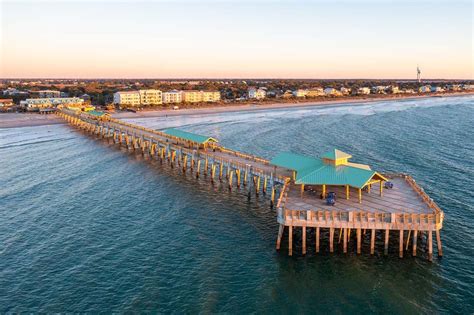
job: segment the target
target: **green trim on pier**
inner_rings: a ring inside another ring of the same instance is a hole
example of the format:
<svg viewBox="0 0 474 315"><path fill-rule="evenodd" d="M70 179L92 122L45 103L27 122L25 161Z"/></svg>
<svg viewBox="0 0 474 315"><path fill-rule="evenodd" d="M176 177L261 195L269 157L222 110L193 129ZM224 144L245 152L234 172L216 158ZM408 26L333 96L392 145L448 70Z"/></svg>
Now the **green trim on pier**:
<svg viewBox="0 0 474 315"><path fill-rule="evenodd" d="M105 115L105 113L101 111L91 110L92 111L87 111L86 113L94 116L101 117Z"/></svg>
<svg viewBox="0 0 474 315"><path fill-rule="evenodd" d="M211 137L197 134L173 128L170 128L163 131L163 132L171 136L172 136L184 139L190 141L202 144L209 142L218 142L216 139Z"/></svg>

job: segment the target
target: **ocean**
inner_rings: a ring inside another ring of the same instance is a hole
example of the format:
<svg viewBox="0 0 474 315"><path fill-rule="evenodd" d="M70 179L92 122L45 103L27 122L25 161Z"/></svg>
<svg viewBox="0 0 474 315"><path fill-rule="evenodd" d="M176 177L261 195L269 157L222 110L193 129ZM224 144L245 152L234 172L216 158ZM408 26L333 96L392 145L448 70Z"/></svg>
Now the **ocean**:
<svg viewBox="0 0 474 315"><path fill-rule="evenodd" d="M429 263L421 245L418 258L406 253L403 259L398 259L398 246L392 246L388 256L384 257L382 241L378 239L375 256L369 255L366 238L362 255L356 255L354 245L346 256L338 245L331 255L326 241L321 244L321 253L315 254L313 239L308 239L308 255L301 256L300 244L296 243L293 257L288 257L286 236L279 253L275 249L277 230L276 213L265 196L247 198L244 189L229 191L226 186L182 174L166 165L85 134L66 125L56 125L0 129L0 312L128 312L153 311L167 313L474 313L474 135L474 98L469 96L374 102L358 105L311 107L243 112L132 119L127 121L158 129L176 127L218 138L224 146L269 158L284 150L316 156L335 147L353 155L353 162L367 163L380 172L403 172L411 174L446 214L442 234L444 257Z"/></svg>

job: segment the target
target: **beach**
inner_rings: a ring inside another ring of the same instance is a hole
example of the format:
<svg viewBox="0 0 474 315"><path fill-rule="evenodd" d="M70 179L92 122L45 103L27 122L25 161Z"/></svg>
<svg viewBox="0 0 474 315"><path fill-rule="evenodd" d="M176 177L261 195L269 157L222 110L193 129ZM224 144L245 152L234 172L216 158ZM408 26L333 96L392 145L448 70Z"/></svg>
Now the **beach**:
<svg viewBox="0 0 474 315"><path fill-rule="evenodd" d="M355 98L350 97L348 98L318 101L305 101L282 103L244 104L214 105L212 104L207 107L195 108L186 108L177 110L167 109L160 109L146 110L138 112L121 111L112 113L112 117L120 119L125 118L136 118L159 117L175 116L196 115L203 115L232 112L256 111L274 109L285 109L318 106L338 106L350 104L355 106L373 102L385 102L432 98L464 96L473 96L474 92L461 92L457 93L409 96L387 97ZM4 113L0 115L0 128L13 128L34 126L58 124L62 124L64 122L55 115L42 115L34 113Z"/></svg>

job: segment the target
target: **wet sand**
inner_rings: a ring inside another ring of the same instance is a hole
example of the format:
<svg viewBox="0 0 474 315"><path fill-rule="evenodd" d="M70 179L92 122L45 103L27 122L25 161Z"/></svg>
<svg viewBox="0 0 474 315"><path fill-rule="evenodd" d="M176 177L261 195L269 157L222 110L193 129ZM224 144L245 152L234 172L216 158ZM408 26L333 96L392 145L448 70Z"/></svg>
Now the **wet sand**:
<svg viewBox="0 0 474 315"><path fill-rule="evenodd" d="M64 124L64 121L54 114L42 115L35 113L2 113L0 116L0 128L13 128L35 126L47 125L58 124Z"/></svg>

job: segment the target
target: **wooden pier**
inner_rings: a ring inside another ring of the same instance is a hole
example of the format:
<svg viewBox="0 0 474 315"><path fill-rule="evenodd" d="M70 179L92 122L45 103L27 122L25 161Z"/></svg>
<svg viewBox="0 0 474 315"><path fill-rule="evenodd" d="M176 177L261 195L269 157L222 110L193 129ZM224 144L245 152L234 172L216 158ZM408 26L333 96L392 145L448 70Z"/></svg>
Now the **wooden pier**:
<svg viewBox="0 0 474 315"><path fill-rule="evenodd" d="M370 231L370 255L376 252L376 236L383 241L383 252L387 255L390 237L398 238L398 250L400 259L411 245L412 255L417 256L418 241L424 234L426 241L429 261L433 256L433 232L435 233L438 255L442 256L440 230L443 224L444 214L409 175L401 174L378 174L365 165L348 162L349 155L335 158L323 157L322 162L306 157L290 156L290 162L272 161L219 146L215 139L175 130L160 131L124 122L96 112L92 113L77 112L63 108L58 115L74 126L99 137L110 139L115 143L130 150L138 151L173 167L180 168L184 172L191 172L197 177L203 176L211 181L225 181L229 189L245 187L249 198L253 194L257 195L261 193L270 198L272 207L278 195L276 207L279 227L277 236L276 249L280 249L285 230L288 232L288 254L293 256L293 245L294 229L301 229L301 252L304 256L307 251L307 229L313 229L315 237L314 243L316 254L320 251L322 235L328 235L329 252L333 253L338 246L344 254L350 250L351 235L355 234L355 251L361 255L363 236ZM339 182L333 185L318 182L321 176L312 172L311 167L333 170L335 174L342 173L345 180L351 180L343 168L354 169L357 178L369 174L368 180L361 184L349 182L343 185ZM329 205L325 199L328 193L338 196L334 204ZM384 189L385 182L389 182L394 188Z"/></svg>

